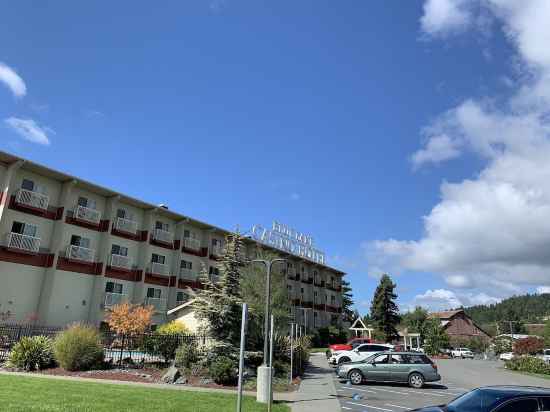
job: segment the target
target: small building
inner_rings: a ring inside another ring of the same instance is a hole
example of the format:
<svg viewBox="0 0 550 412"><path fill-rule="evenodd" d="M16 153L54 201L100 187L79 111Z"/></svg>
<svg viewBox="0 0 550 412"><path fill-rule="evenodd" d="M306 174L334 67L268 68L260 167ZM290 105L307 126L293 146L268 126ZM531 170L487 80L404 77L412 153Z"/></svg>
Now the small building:
<svg viewBox="0 0 550 412"><path fill-rule="evenodd" d="M200 321L197 319L193 305L196 300L192 299L167 311L167 317L169 321L175 321L181 323L188 329L190 333L195 334L200 333L203 328Z"/></svg>
<svg viewBox="0 0 550 412"><path fill-rule="evenodd" d="M488 334L475 323L462 309L447 311L430 313L428 317L431 319L438 319L441 321L441 325L445 330L449 336L452 344L457 345L463 344L464 342L473 338L481 338L485 340L491 339L490 335Z"/></svg>

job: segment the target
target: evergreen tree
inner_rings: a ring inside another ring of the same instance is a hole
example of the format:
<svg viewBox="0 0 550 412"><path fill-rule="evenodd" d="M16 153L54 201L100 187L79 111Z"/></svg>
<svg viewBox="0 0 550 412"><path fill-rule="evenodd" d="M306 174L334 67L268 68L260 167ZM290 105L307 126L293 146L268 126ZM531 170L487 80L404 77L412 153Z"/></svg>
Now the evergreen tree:
<svg viewBox="0 0 550 412"><path fill-rule="evenodd" d="M204 322L209 334L220 343L228 347L237 348L239 344L242 307L242 299L240 283L242 270L246 263L243 251L243 239L239 232L226 237L224 254L220 266L220 278L218 282L214 282L209 276L205 266L203 265L200 276L205 288L197 294L194 306L197 318Z"/></svg>
<svg viewBox="0 0 550 412"><path fill-rule="evenodd" d="M394 300L398 297L397 296L394 291L396 286L388 275L384 274L380 280L380 282L375 292L371 306L370 315L375 326L381 333L387 342L393 341L398 338L398 333L396 327L400 321L400 317L398 307Z"/></svg>
<svg viewBox="0 0 550 412"><path fill-rule="evenodd" d="M355 312L353 306L354 304L352 290L350 283L342 278L341 284L342 286L342 313L343 321L351 323L356 319Z"/></svg>

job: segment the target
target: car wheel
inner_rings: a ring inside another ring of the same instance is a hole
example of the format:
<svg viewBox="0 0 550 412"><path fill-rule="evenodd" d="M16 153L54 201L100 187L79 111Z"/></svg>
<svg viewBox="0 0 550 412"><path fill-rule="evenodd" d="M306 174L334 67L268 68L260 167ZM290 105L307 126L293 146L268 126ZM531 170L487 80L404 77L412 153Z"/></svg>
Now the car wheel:
<svg viewBox="0 0 550 412"><path fill-rule="evenodd" d="M414 388L419 389L423 387L424 383L424 377L419 373L412 373L409 377L408 381L410 386Z"/></svg>
<svg viewBox="0 0 550 412"><path fill-rule="evenodd" d="M359 370L355 369L348 373L348 378L352 385L357 385L361 384L363 380L363 376L361 372Z"/></svg>
<svg viewBox="0 0 550 412"><path fill-rule="evenodd" d="M347 363L345 362L350 362L351 360L351 359L347 357L343 357L338 360L338 364Z"/></svg>

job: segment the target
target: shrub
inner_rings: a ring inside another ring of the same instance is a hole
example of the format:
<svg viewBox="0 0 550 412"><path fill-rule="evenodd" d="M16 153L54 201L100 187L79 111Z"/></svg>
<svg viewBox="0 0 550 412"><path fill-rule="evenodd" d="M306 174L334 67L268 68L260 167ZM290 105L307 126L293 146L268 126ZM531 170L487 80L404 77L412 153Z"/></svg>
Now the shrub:
<svg viewBox="0 0 550 412"><path fill-rule="evenodd" d="M185 342L177 348L175 355L175 364L177 367L185 369L187 371L191 370L192 366L199 361L200 354L198 348L194 342Z"/></svg>
<svg viewBox="0 0 550 412"><path fill-rule="evenodd" d="M189 334L190 332L188 328L182 323L177 321L172 321L162 325L157 328L156 333L163 335L176 335Z"/></svg>
<svg viewBox="0 0 550 412"><path fill-rule="evenodd" d="M495 353L497 356L503 353L505 353L512 352L513 346L513 342L511 338L504 336L495 339L493 343L493 349Z"/></svg>
<svg viewBox="0 0 550 412"><path fill-rule="evenodd" d="M33 337L24 337L16 344L12 348L8 362L10 366L23 369L28 371L39 370L54 366L55 363L54 358L52 340L44 336L35 336Z"/></svg>
<svg viewBox="0 0 550 412"><path fill-rule="evenodd" d="M176 352L180 343L179 335L186 334L190 331L182 324L176 321L172 321L161 326L151 335L144 337L142 349L148 353L162 356L166 362L175 359Z"/></svg>
<svg viewBox="0 0 550 412"><path fill-rule="evenodd" d="M521 356L505 362L505 367L511 370L527 372L541 374L550 374L550 365L544 362L542 359L530 356Z"/></svg>
<svg viewBox="0 0 550 412"><path fill-rule="evenodd" d="M527 337L527 338L516 341L514 345L514 352L520 355L534 355L541 352L544 348L544 340L540 338L536 337Z"/></svg>
<svg viewBox="0 0 550 412"><path fill-rule="evenodd" d="M237 366L236 362L232 359L228 357L222 356L212 362L209 367L209 375L216 383L224 385L233 384L237 381Z"/></svg>
<svg viewBox="0 0 550 412"><path fill-rule="evenodd" d="M72 371L87 370L91 368L100 366L103 360L104 354L99 332L94 328L84 325L76 324L71 327L57 336L54 345L55 356L60 365L67 370Z"/></svg>

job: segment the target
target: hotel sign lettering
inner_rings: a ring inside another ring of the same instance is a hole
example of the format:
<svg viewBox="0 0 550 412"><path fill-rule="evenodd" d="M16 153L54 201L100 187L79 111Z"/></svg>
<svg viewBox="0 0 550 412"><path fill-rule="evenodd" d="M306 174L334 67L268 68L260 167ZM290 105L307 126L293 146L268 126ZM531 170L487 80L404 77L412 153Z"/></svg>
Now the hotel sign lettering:
<svg viewBox="0 0 550 412"><path fill-rule="evenodd" d="M325 253L315 248L313 238L309 235L297 231L284 224L274 221L270 230L258 225L253 226L252 231L252 238L260 242L284 251L307 259L320 264L325 264Z"/></svg>

